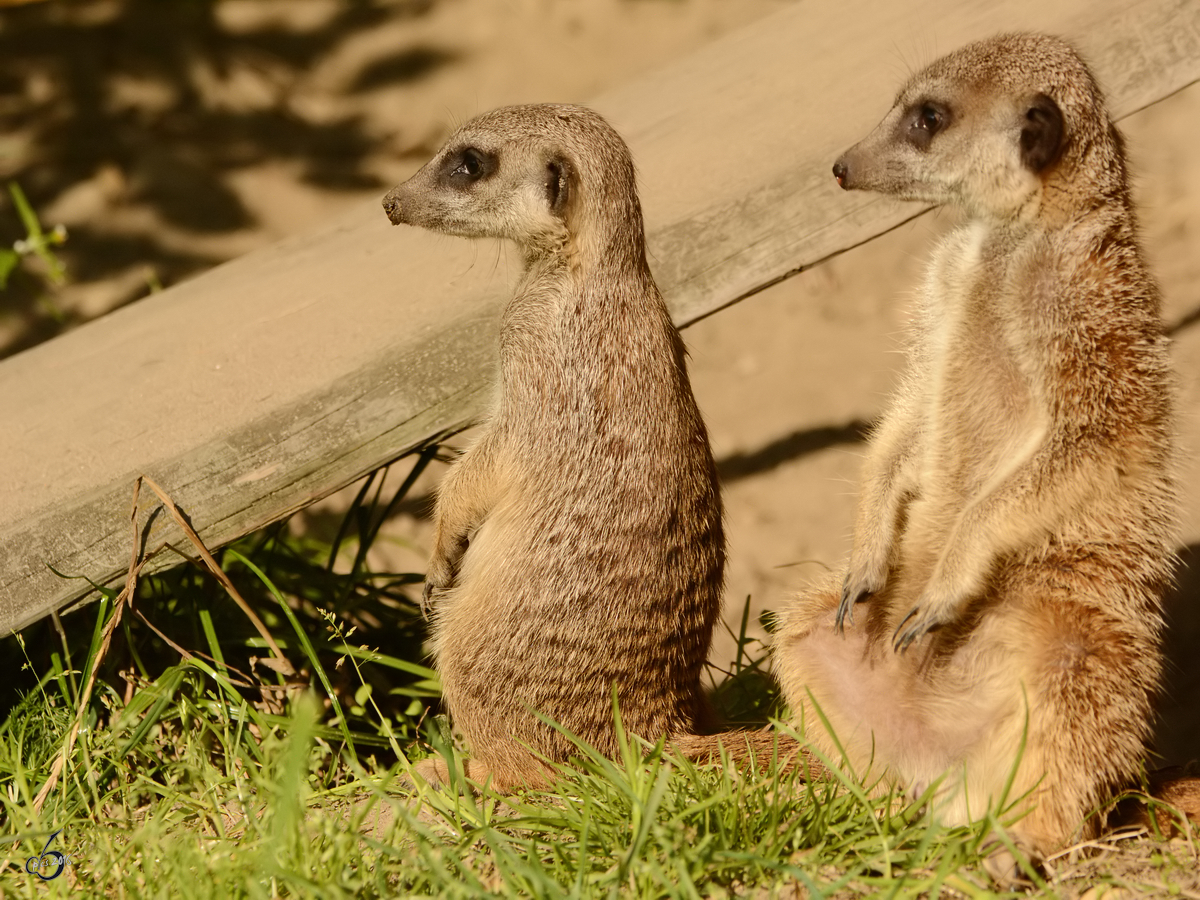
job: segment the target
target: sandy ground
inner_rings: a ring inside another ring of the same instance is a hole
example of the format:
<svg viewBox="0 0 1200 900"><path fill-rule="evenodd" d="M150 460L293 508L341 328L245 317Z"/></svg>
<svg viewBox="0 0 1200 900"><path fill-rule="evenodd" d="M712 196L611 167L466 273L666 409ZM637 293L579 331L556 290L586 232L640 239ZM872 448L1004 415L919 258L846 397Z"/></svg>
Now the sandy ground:
<svg viewBox="0 0 1200 900"><path fill-rule="evenodd" d="M404 178L423 162L456 123L504 102L582 101L784 5L784 0L413 0L353 4L319 0L227 0L214 4L162 4L157 0L99 0L86 4L39 3L0 12L0 180L18 178L46 223L66 223L72 236L64 253L75 283L51 296L60 325L36 292L18 287L0 296L0 352L12 352L146 294L154 282L170 284L223 260L317 224ZM777 606L821 568L840 566L848 548L865 424L879 414L901 360L896 351L908 296L930 242L948 223L931 214L687 329L694 384L724 476L730 543L728 609L736 617L749 596L754 614ZM1124 122L1138 178L1146 245L1164 288L1167 321L1177 324L1187 511L1181 538L1185 561L1200 554L1200 476L1195 449L1200 446L1200 286L1200 157L1192 148L1200 132L1200 86L1195 86ZM1159 745L1168 761L1200 757L1200 665L1189 651L1200 637L1200 575L1185 570L1172 605L1172 674ZM379 565L420 571L427 554L427 503L420 500L392 523ZM294 527L322 529L345 504L341 494L299 519ZM20 235L11 209L0 203L0 244ZM889 97L880 97L879 109L863 116L864 130L884 113ZM733 641L721 637L713 660L728 660ZM440 472L432 472L417 488L425 496ZM904 58L921 61L920 47Z"/></svg>

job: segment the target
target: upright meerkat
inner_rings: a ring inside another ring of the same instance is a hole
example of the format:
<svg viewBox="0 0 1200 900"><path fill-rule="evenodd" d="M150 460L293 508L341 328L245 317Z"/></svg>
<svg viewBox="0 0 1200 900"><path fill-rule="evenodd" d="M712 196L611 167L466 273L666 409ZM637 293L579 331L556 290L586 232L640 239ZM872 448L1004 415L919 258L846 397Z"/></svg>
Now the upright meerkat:
<svg viewBox="0 0 1200 900"><path fill-rule="evenodd" d="M544 783L548 771L538 757L565 762L575 747L534 714L549 716L608 755L617 753L612 697L615 688L624 729L649 740L693 732L706 707L700 679L720 607L725 553L719 487L707 436L690 387L683 347L646 262L642 216L631 158L624 141L597 113L573 105L528 105L498 109L464 124L419 172L385 196L389 220L460 236L509 238L524 252L525 270L501 318L499 388L479 438L445 476L437 494L436 539L423 598L432 619L433 651L451 718L470 746L469 777L501 789ZM419 770L429 780L446 780L440 759Z"/></svg>
<svg viewBox="0 0 1200 900"><path fill-rule="evenodd" d="M1132 784L1144 755L1161 670L1162 594L1171 577L1177 500L1173 483L1172 381L1158 291L1139 250L1123 145L1089 69L1072 48L1058 38L1011 33L968 45L911 77L880 126L836 161L833 171L841 187L960 207L966 220L936 247L927 270L911 330L908 370L870 443L848 571L804 593L785 615L777 641L777 671L791 705L805 720L808 737L833 755L836 749L812 708L817 704L856 769L882 771L916 797L941 777L934 798L942 820L954 824L978 817L993 804L1025 797L1013 834L1037 857L1092 829L1112 792Z"/></svg>

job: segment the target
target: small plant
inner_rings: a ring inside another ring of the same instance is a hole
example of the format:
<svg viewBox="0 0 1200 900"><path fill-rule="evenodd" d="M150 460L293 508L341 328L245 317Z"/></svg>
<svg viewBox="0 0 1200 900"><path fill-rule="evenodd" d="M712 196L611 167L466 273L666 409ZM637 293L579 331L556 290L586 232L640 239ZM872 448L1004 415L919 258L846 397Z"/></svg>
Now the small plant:
<svg viewBox="0 0 1200 900"><path fill-rule="evenodd" d="M15 241L10 248L0 247L0 290L6 289L10 279L25 262L38 260L36 269L31 265L28 278L41 287L40 303L48 314L57 321L62 321L61 311L51 300L46 288L51 292L65 285L67 281L66 267L53 250L67 241L66 228L60 224L46 232L17 182L8 182L8 190L26 233L26 237Z"/></svg>

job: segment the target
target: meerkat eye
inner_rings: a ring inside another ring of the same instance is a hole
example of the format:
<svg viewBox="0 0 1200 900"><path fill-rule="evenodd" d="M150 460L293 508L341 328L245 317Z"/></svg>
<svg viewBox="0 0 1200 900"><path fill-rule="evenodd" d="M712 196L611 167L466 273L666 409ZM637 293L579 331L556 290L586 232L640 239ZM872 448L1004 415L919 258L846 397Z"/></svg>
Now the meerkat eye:
<svg viewBox="0 0 1200 900"><path fill-rule="evenodd" d="M934 135L943 130L949 119L949 110L942 105L931 101L926 101L912 107L906 119L908 123L907 130L907 137L909 141L920 149L927 149Z"/></svg>
<svg viewBox="0 0 1200 900"><path fill-rule="evenodd" d="M448 160L446 176L452 183L461 184L471 184L489 176L496 168L496 160L493 155L472 147L468 147Z"/></svg>
<svg viewBox="0 0 1200 900"><path fill-rule="evenodd" d="M940 112L932 106L927 105L922 107L919 113L917 126L931 132L936 132L940 127L942 123L942 117Z"/></svg>
<svg viewBox="0 0 1200 900"><path fill-rule="evenodd" d="M461 172L472 178L477 178L482 170L481 162L477 150L469 149L464 152L462 164L456 169L456 173Z"/></svg>

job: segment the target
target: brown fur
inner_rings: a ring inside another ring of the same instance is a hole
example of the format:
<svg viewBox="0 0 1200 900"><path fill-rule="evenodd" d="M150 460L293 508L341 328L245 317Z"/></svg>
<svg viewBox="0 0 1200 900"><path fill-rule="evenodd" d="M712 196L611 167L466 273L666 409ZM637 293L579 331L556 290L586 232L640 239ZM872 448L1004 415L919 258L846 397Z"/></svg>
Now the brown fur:
<svg viewBox="0 0 1200 900"><path fill-rule="evenodd" d="M784 772L798 767L807 779L820 779L830 777L827 769L801 742L790 736L768 727L756 730L736 730L710 735L678 735L670 743L672 748L686 758L701 764L723 764L727 761L732 769L739 771L766 772L774 764L777 771Z"/></svg>
<svg viewBox="0 0 1200 900"><path fill-rule="evenodd" d="M689 386L684 349L646 263L641 211L630 154L620 137L598 114L579 107L543 105L503 108L466 123L421 171L389 193L383 204L391 220L460 235L510 238L523 249L527 268L501 319L498 395L478 439L446 476L438 492L436 541L426 584L434 653L450 715L472 751L467 774L500 790L544 783L548 774L539 757L559 763L575 752L570 741L534 716L536 709L610 756L618 751L611 700L615 689L625 730L649 740L692 732L707 712L700 679L720 605L725 553L719 488L706 432ZM430 780L446 780L444 765L436 761L421 771Z"/></svg>
<svg viewBox="0 0 1200 900"><path fill-rule="evenodd" d="M1200 823L1200 777L1190 774L1182 767L1172 767L1151 772L1146 776L1145 793L1139 791L1121 801L1111 818L1117 827L1139 827L1171 837L1182 831L1180 815L1194 823ZM1147 803L1147 795L1158 803ZM1161 806L1165 803L1169 809Z"/></svg>
<svg viewBox="0 0 1200 900"><path fill-rule="evenodd" d="M841 158L833 169L842 186L960 207L966 219L933 253L911 332L909 368L870 444L848 572L804 592L785 616L777 641L776 667L787 697L814 742L837 754L813 704L827 716L854 769L883 771L915 796L942 777L934 806L949 824L976 818L1001 800L1010 775L1009 803L1028 794L1012 834L1036 856L1046 855L1080 833L1092 833L1111 795L1132 783L1142 764L1161 672L1162 596L1171 574L1177 504L1173 480L1172 381L1156 286L1141 256L1122 143L1088 68L1071 48L1056 38L1016 33L968 45L913 76L880 126Z"/></svg>

